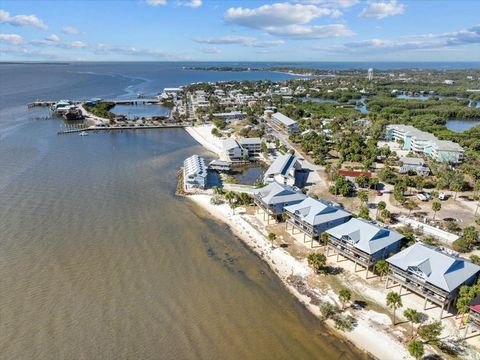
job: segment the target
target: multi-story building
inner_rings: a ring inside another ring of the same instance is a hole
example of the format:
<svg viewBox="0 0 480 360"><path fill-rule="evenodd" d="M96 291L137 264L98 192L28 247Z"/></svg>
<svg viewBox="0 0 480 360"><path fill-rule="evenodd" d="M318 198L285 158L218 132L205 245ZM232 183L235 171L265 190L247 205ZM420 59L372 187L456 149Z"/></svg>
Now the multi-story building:
<svg viewBox="0 0 480 360"><path fill-rule="evenodd" d="M271 115L271 119L274 124L281 127L287 131L287 132L292 133L298 131L298 123L294 120L288 117L281 113L277 112Z"/></svg>
<svg viewBox="0 0 480 360"><path fill-rule="evenodd" d="M187 190L195 188L205 188L207 181L207 168L205 162L203 158L197 155L193 155L184 161L183 174L184 189Z"/></svg>
<svg viewBox="0 0 480 360"><path fill-rule="evenodd" d="M474 284L480 271L480 266L476 265L454 253L439 248L435 248L422 243L415 243L415 244L394 255L386 260L389 264L389 274L387 278L387 288L390 280L400 285L400 294L403 287L425 298L424 309L428 301L441 307L440 319L446 306L447 310L454 302L458 295L459 290L461 286Z"/></svg>
<svg viewBox="0 0 480 360"><path fill-rule="evenodd" d="M296 175L297 171L301 170L302 166L298 157L290 154L286 154L284 155L278 156L266 171L264 175L264 182L267 183L272 182L276 182L280 184L294 186L296 182Z"/></svg>
<svg viewBox="0 0 480 360"><path fill-rule="evenodd" d="M221 140L222 151L221 158L226 161L233 162L243 161L248 160L249 154L248 150L243 148L239 143L239 142L231 138Z"/></svg>
<svg viewBox="0 0 480 360"><path fill-rule="evenodd" d="M289 223L292 227L292 234L296 228L304 234L304 242L307 235L313 240L318 238L321 233L336 226L340 225L346 222L351 218L351 214L337 207L331 205L324 201L314 199L310 197L308 197L301 202L297 204L287 206L283 209L288 218L286 224L286 229L288 230Z"/></svg>
<svg viewBox="0 0 480 360"><path fill-rule="evenodd" d="M366 278L370 268L378 261L384 259L393 253L397 252L401 246L403 235L389 229L379 227L364 220L353 218L347 222L325 231L329 236L329 240L327 248L327 255L328 257L331 249L336 253L338 258L340 255L349 259L355 263L355 271L358 264L366 268Z"/></svg>
<svg viewBox="0 0 480 360"><path fill-rule="evenodd" d="M451 141L438 140L433 134L421 131L410 125L394 124L392 125L387 125L386 132L386 141L403 141L403 150L410 150L414 152L426 154L436 161L446 163L456 164L462 162L464 157L464 150L460 145Z"/></svg>
<svg viewBox="0 0 480 360"><path fill-rule="evenodd" d="M245 149L247 150L250 157L255 156L261 153L262 149L262 142L261 138L242 138L238 140L239 144Z"/></svg>
<svg viewBox="0 0 480 360"><path fill-rule="evenodd" d="M295 188L287 185L283 185L273 182L266 186L257 190L254 194L254 202L257 207L256 212L259 213L263 211L264 220L269 221L271 216L274 220L278 220L283 212L286 206L297 204L307 197L302 192Z"/></svg>

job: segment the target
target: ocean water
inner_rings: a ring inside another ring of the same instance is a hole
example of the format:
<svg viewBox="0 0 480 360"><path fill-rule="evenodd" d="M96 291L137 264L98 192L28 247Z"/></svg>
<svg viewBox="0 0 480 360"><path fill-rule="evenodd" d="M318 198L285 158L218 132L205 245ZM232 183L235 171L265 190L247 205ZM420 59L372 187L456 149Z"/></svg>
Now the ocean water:
<svg viewBox="0 0 480 360"><path fill-rule="evenodd" d="M292 297L265 264L244 247L225 225L214 220L186 199L175 196L176 174L185 157L195 153L211 156L181 129L149 131L98 133L83 137L76 135L56 135L62 121L48 118L48 109L26 109L25 103L40 98L47 99L116 98L196 81L252 77L282 79L287 75L264 73L251 74L187 72L170 64L154 64L149 67L136 64L77 64L73 65L0 65L0 249L0 359L357 359L366 357L330 332Z"/></svg>

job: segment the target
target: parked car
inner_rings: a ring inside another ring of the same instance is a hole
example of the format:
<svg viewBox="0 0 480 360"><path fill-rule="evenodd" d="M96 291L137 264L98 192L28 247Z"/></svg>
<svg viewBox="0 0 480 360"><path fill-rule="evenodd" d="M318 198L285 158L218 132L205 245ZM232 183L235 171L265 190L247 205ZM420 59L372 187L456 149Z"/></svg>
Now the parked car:
<svg viewBox="0 0 480 360"><path fill-rule="evenodd" d="M419 200L424 201L428 201L428 199L425 195L424 193L419 193L416 195Z"/></svg>
<svg viewBox="0 0 480 360"><path fill-rule="evenodd" d="M378 190L376 190L376 195L378 196L382 196L383 195L382 191Z"/></svg>
<svg viewBox="0 0 480 360"><path fill-rule="evenodd" d="M447 200L448 197L447 196L444 192L441 192L438 197L440 201L441 200Z"/></svg>

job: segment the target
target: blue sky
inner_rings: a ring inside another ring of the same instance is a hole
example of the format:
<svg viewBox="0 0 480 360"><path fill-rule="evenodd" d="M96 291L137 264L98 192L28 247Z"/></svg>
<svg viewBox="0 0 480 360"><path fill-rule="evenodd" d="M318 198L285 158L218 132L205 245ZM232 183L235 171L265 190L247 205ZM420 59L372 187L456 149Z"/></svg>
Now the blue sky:
<svg viewBox="0 0 480 360"><path fill-rule="evenodd" d="M1 0L0 5L0 60L145 60L168 61L172 60L213 61L480 61L480 1L388 0L307 0L273 1L168 0L76 1L45 1Z"/></svg>

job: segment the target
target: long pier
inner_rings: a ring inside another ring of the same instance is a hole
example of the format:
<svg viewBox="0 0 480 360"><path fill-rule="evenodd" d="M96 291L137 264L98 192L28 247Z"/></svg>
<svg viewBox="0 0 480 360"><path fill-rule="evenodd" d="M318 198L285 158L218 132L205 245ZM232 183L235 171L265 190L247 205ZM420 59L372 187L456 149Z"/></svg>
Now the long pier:
<svg viewBox="0 0 480 360"><path fill-rule="evenodd" d="M190 125L178 124L173 125L157 125L135 126L126 126L122 127L118 126L107 127L89 126L91 127L80 128L65 130L57 132L58 136L59 135L84 132L109 131L135 130L163 129L174 128L184 128Z"/></svg>
<svg viewBox="0 0 480 360"><path fill-rule="evenodd" d="M110 102L116 105L129 105L150 104L159 104L159 99L151 99L153 98L148 99L140 98L138 99L113 100L102 100L102 102ZM27 104L28 108L37 107L49 107L55 104L57 101L43 100L37 100ZM81 101L77 100L71 102L75 105L77 105L87 101Z"/></svg>

